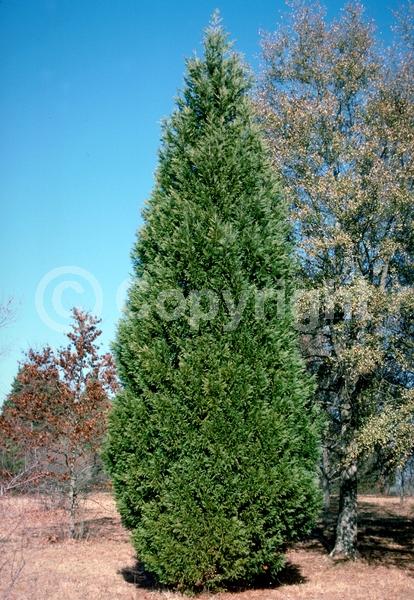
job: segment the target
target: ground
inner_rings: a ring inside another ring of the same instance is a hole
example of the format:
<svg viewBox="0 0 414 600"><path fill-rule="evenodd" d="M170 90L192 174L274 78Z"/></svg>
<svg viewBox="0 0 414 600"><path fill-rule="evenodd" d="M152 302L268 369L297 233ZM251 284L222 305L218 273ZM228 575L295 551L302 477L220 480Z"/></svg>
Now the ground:
<svg viewBox="0 0 414 600"><path fill-rule="evenodd" d="M0 599L21 600L127 600L179 600L182 595L149 587L136 564L128 533L121 525L110 493L99 493L91 495L82 508L82 521L79 526L82 539L73 542L65 538L65 515L54 502L44 497L17 496L0 498ZM359 523L360 559L352 562L333 561L327 551L331 542L331 528L319 527L309 540L296 545L287 554L288 563L280 578L279 585L271 589L256 589L215 595L214 600L405 600L414 599L414 499L407 499L401 506L399 499L364 496L359 498L360 514ZM203 594L197 600L206 600L213 595Z"/></svg>

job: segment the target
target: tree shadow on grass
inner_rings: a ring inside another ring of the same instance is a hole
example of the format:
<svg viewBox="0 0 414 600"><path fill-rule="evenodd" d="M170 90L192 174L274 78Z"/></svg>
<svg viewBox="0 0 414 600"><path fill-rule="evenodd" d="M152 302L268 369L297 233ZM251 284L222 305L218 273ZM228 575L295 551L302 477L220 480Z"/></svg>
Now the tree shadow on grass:
<svg viewBox="0 0 414 600"><path fill-rule="evenodd" d="M307 579L302 575L298 566L288 562L277 575L271 578L265 574L257 578L248 584L242 581L226 586L224 591L238 593L251 589L270 589L285 586L306 583ZM141 563L138 560L134 566L122 568L119 572L127 583L133 584L135 587L149 591L178 591L158 584L154 578L146 571ZM200 593L207 591L199 589Z"/></svg>
<svg viewBox="0 0 414 600"><path fill-rule="evenodd" d="M414 520L411 516L393 514L387 511L379 510L375 505L364 503L361 507L358 521L359 529L359 550L361 557L371 564L380 564L405 570L410 576L414 577Z"/></svg>
<svg viewBox="0 0 414 600"><path fill-rule="evenodd" d="M365 561L369 564L400 568L414 578L414 520L411 516L404 514L396 514L395 510L387 510L374 502L360 501L358 512L358 548L359 558ZM324 554L328 553L333 549L336 519L335 504L331 511L324 516L323 523L322 520L307 541L299 545L304 549Z"/></svg>
<svg viewBox="0 0 414 600"><path fill-rule="evenodd" d="M284 565L283 569L273 576L270 576L265 573L262 575L257 577L251 582L247 583L242 581L226 587L227 591L237 593L252 589L270 589L293 585L302 584L307 582L307 578L302 575L299 566L288 561Z"/></svg>
<svg viewBox="0 0 414 600"><path fill-rule="evenodd" d="M141 563L138 560L133 567L126 567L122 568L119 572L127 583L132 584L138 588L142 588L153 591L161 588L160 587L152 576L148 573L145 570Z"/></svg>

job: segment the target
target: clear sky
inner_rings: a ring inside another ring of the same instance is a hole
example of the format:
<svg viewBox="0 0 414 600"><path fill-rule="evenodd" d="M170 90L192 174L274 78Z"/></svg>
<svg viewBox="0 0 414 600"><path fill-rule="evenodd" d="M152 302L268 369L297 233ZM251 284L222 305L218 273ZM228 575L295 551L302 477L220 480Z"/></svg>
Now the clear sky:
<svg viewBox="0 0 414 600"><path fill-rule="evenodd" d="M1 168L0 191L0 302L12 295L17 303L14 324L0 332L0 402L9 389L23 351L30 346L39 348L48 343L54 346L65 343L64 330L68 323L67 310L74 305L99 312L102 319L103 343L106 348L113 337L130 269L130 251L141 220L140 211L151 190L160 136L160 121L171 112L174 97L182 83L185 57L200 49L202 32L215 8L219 8L226 28L236 42L236 47L255 68L259 61L259 29L273 30L284 4L279 0L179 0L175 2L154 0L0 0L0 162ZM379 1L365 1L368 17L374 18L385 38L389 37L391 10L397 6L397 0ZM342 2L326 2L329 16L337 15Z"/></svg>

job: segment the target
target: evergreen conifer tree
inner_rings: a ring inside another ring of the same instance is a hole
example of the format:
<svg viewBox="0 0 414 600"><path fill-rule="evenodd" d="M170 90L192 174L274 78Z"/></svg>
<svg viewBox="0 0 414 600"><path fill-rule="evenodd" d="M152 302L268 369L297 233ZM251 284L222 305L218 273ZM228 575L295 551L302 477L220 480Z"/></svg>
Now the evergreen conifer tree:
<svg viewBox="0 0 414 600"><path fill-rule="evenodd" d="M131 529L138 558L158 582L184 589L215 589L238 582L252 583L258 576L273 576L282 568L284 545L310 529L319 509L319 496L314 478L318 449L315 419L309 407L312 385L305 374L297 346L290 303L294 274L285 209L248 97L250 80L216 18L205 34L204 58L188 60L185 88L164 131L155 188L144 214L145 222L133 251L134 277L114 348L123 389L116 399L111 415L105 457L124 524Z"/></svg>

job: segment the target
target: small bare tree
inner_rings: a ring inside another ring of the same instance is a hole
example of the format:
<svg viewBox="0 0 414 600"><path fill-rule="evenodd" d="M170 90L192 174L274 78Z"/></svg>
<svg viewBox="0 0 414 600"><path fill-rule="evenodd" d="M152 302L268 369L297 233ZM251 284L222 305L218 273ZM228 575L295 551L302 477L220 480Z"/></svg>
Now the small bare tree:
<svg viewBox="0 0 414 600"><path fill-rule="evenodd" d="M13 298L9 297L4 301L0 302L0 330L6 327L12 323L15 317L16 311L16 304ZM0 346L0 357L5 354L5 349Z"/></svg>
<svg viewBox="0 0 414 600"><path fill-rule="evenodd" d="M14 318L15 314L15 304L12 298L8 298L6 301L0 304L0 329L11 323Z"/></svg>

